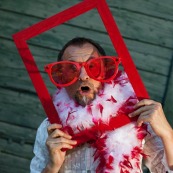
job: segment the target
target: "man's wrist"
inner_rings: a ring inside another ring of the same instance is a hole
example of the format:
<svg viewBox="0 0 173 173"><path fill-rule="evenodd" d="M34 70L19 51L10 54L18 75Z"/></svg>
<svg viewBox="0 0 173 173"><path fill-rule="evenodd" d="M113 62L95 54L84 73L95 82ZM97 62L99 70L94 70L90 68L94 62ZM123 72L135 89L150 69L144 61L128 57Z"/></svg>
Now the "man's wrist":
<svg viewBox="0 0 173 173"><path fill-rule="evenodd" d="M166 131L168 132L164 134L166 135L161 136L162 141L166 141L164 140L168 141L166 140L173 141L173 131L170 127L170 129Z"/></svg>
<svg viewBox="0 0 173 173"><path fill-rule="evenodd" d="M45 168L42 173L58 173L60 169L60 166L55 165L49 162Z"/></svg>

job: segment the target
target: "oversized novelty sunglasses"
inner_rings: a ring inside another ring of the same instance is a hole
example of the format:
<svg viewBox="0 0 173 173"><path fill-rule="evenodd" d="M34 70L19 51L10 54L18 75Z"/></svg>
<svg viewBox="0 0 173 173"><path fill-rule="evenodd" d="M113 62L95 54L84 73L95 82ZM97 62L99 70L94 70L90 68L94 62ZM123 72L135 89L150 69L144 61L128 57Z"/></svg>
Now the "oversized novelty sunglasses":
<svg viewBox="0 0 173 173"><path fill-rule="evenodd" d="M92 58L85 62L81 62L65 61L56 62L49 64L45 66L45 70L48 74L53 84L59 87L63 87L71 85L79 79L81 67L84 67L89 77L95 80L102 82L108 82L115 78L116 75L118 71L118 66L120 62L120 58L112 56L100 56L102 57Z"/></svg>

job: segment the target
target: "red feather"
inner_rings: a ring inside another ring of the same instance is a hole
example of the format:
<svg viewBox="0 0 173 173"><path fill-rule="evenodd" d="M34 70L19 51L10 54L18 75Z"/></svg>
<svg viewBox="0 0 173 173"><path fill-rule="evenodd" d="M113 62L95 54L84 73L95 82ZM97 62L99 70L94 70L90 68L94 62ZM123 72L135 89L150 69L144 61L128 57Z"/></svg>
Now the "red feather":
<svg viewBox="0 0 173 173"><path fill-rule="evenodd" d="M113 96L111 94L111 98L106 100L106 101L110 101L116 103L117 103L117 102Z"/></svg>
<svg viewBox="0 0 173 173"><path fill-rule="evenodd" d="M112 102L117 103L117 102L112 95L111 98Z"/></svg>
<svg viewBox="0 0 173 173"><path fill-rule="evenodd" d="M87 112L92 115L92 106L94 105L88 105L87 108Z"/></svg>
<svg viewBox="0 0 173 173"><path fill-rule="evenodd" d="M66 123L67 125L69 120L75 118L72 116L70 117L71 114L77 111L75 111L70 112L69 110L68 115L66 121Z"/></svg>
<svg viewBox="0 0 173 173"><path fill-rule="evenodd" d="M100 90L98 94L98 96L102 98L105 94L104 95L104 90Z"/></svg>
<svg viewBox="0 0 173 173"><path fill-rule="evenodd" d="M112 169L114 168L110 165L112 164L114 160L113 156L110 155L108 159L108 162L106 164L106 168L108 169Z"/></svg>
<svg viewBox="0 0 173 173"><path fill-rule="evenodd" d="M102 115L103 110L103 106L100 104L98 104L99 110Z"/></svg>

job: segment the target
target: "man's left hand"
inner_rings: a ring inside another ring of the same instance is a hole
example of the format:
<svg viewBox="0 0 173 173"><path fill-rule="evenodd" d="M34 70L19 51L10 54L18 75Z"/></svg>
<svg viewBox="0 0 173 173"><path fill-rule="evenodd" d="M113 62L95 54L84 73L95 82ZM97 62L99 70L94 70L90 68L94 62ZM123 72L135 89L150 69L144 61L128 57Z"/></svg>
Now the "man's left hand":
<svg viewBox="0 0 173 173"><path fill-rule="evenodd" d="M165 116L163 111L162 106L161 104L155 101L147 99L144 99L140 101L134 106L135 111L129 114L129 117L132 117L139 116L137 121L137 125L140 126L144 123L149 123L151 126L153 130L156 134L162 138L163 137L165 137L170 130L171 128Z"/></svg>

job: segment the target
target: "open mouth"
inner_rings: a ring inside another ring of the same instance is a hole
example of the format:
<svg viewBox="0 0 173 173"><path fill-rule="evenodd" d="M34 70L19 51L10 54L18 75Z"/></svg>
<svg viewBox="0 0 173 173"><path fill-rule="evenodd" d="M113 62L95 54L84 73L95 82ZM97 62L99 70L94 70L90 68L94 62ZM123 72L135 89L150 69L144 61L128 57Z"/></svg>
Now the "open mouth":
<svg viewBox="0 0 173 173"><path fill-rule="evenodd" d="M91 89L87 86L82 86L81 89L82 93L88 93L90 90Z"/></svg>

